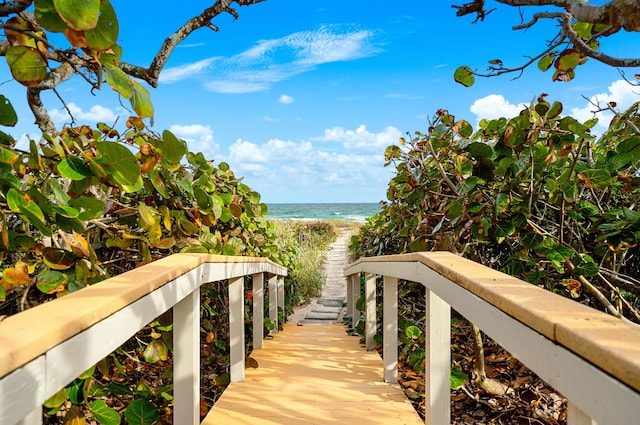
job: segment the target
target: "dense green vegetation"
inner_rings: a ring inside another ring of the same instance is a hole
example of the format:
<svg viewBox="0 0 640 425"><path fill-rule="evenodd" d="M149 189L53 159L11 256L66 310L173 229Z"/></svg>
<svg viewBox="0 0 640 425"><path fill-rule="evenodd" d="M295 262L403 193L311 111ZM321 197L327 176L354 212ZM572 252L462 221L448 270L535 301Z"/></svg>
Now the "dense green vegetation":
<svg viewBox="0 0 640 425"><path fill-rule="evenodd" d="M325 221L313 221L309 222L288 220L286 221L274 221L274 233L277 243L285 244L293 247L293 266L289 271L289 278L292 284L290 288L288 302L294 305L303 304L313 297L319 296L322 288L323 280L323 265L325 258L325 251L330 243L334 241L337 235L337 229L332 223Z"/></svg>
<svg viewBox="0 0 640 425"><path fill-rule="evenodd" d="M640 124L639 103L616 115L606 132L598 138L590 132L597 120L581 123L569 116L562 116L562 105L557 102L549 103L543 96L515 117L480 121L477 131L466 120L459 120L444 110L439 110L425 133L418 132L385 150L387 165L394 166L396 173L389 183L386 204L352 240L351 247L358 257L418 251L447 250L625 319L640 322L640 264L639 260L640 220L637 203L640 192ZM423 287L405 284L401 308L401 362L415 372L422 372L424 359L422 333L415 328L424 323ZM475 348L482 347L482 341L472 329L457 321L453 329L455 365L451 384L457 388L465 379L460 363L479 385L484 378L477 373L485 368L467 340L475 338Z"/></svg>

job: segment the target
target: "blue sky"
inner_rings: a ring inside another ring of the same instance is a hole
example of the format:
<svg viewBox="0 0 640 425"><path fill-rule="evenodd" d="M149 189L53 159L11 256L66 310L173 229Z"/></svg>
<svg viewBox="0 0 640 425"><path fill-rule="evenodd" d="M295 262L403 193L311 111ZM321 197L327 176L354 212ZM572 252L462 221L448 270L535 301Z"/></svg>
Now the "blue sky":
<svg viewBox="0 0 640 425"><path fill-rule="evenodd" d="M583 97L617 101L622 108L640 99L615 69L594 62L578 68L576 79L569 83L551 83L551 75L529 68L519 80L509 75L488 79L478 79L472 88L464 88L453 81L453 71L461 64L483 71L489 59L502 59L506 65L517 66L543 49L544 43L556 33L551 23L516 33L510 27L521 23L517 9L500 6L481 23L471 25L472 17L456 18L451 1L408 0L403 2L326 0L269 0L256 5L238 8L239 20L223 14L214 20L220 31L202 29L190 36L173 54L162 75L158 89L150 89L155 108L153 131L169 129L188 142L191 150L200 151L216 162L228 162L245 183L261 193L264 202L376 202L384 198L392 170L383 166L383 150L407 132L427 131L427 121L440 107L475 124L481 118L517 115L520 104L528 104L542 92L565 105L564 111L582 119L591 118L591 108ZM126 62L147 66L165 37L212 2L206 1L169 2L112 0L120 21L120 42ZM71 109L78 123L116 122L121 129L130 113L108 87L92 95L83 81L77 79L59 86L59 93ZM24 89L12 81L3 62L0 93L10 98L18 111L21 123L8 131L17 138L40 137L24 100ZM607 43L611 53L626 57L640 55L638 37L626 36ZM51 92L44 100L59 126L69 120L59 100ZM536 9L523 10L528 18ZM631 77L639 70L627 70ZM487 0L488 9L496 5Z"/></svg>

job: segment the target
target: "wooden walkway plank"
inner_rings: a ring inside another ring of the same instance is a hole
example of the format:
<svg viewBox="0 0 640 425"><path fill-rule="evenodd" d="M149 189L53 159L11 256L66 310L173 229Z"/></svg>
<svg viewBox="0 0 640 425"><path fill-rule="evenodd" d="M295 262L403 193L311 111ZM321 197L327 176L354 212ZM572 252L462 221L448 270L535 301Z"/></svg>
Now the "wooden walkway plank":
<svg viewBox="0 0 640 425"><path fill-rule="evenodd" d="M399 386L383 382L383 362L376 351L367 352L359 343L359 338L346 335L344 326L339 324L327 325L307 324L303 326L285 325L284 331L277 334L273 340L266 340L262 350L255 350L251 355L258 363L258 368L247 369L245 381L230 384L202 423L206 425L223 424L252 425L283 424L324 424L417 425L423 423Z"/></svg>

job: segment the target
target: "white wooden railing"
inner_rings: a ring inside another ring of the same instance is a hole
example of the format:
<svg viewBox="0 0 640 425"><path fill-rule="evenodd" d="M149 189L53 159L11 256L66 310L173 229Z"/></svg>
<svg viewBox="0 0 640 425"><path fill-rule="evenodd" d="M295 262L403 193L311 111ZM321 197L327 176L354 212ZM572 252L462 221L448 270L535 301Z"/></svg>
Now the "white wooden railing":
<svg viewBox="0 0 640 425"><path fill-rule="evenodd" d="M430 425L450 424L450 309L454 309L476 325L567 398L568 402L568 425L628 425L640 423L640 327L615 318L510 276L447 252L431 252L367 258L356 261L345 269L348 285L347 307L355 325L360 315L355 306L361 292L360 275L365 273L366 319L366 347L373 350L376 330L376 276L383 276L383 338L384 380L397 383L397 301L399 280L418 282L425 286L426 309L426 423Z"/></svg>
<svg viewBox="0 0 640 425"><path fill-rule="evenodd" d="M246 276L253 276L253 342L255 350L262 348L264 307L263 285L265 274L269 282L269 317L277 326L278 308L284 305L284 291L283 278L287 273L286 269L266 259L247 257L231 257L200 254L176 254L114 277L82 290L7 318L0 322L0 425L29 425L42 423L42 403L63 387L121 345L143 327L168 310L173 309L174 329L173 335L174 355L173 371L174 393L174 423L182 425L194 425L199 423L200 353L200 286L210 282L229 280L230 356L230 375L232 381L244 381L245 346L244 325L244 280Z"/></svg>

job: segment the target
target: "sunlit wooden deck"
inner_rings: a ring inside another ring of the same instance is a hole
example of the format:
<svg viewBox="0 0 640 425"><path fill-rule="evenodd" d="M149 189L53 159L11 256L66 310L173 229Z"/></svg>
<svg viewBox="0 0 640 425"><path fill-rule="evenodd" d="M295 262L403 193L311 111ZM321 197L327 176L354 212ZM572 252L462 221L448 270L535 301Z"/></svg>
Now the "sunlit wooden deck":
<svg viewBox="0 0 640 425"><path fill-rule="evenodd" d="M399 386L383 382L383 363L376 351L367 352L359 343L359 338L346 335L344 325L319 325L307 324L303 326L288 325L271 340L266 340L262 350L255 350L251 356L258 362L259 368L247 369L245 381L231 383L202 423L208 425L226 424L249 425L276 424L351 424L410 425L423 423Z"/></svg>

